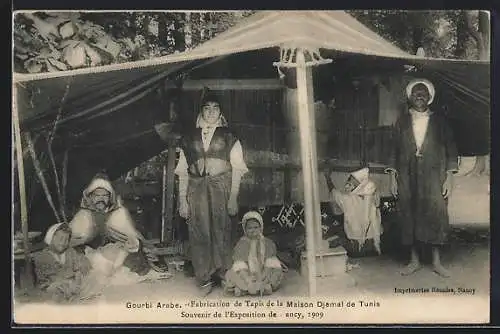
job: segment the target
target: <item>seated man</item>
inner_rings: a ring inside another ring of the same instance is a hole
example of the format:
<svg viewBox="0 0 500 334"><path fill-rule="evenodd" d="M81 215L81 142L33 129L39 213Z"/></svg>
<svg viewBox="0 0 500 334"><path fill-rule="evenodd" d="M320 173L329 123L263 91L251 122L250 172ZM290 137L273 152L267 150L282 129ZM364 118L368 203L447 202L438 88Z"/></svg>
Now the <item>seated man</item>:
<svg viewBox="0 0 500 334"><path fill-rule="evenodd" d="M280 260L276 256L277 252L276 247L273 241L263 236L263 218L258 212L250 211L245 214L242 219L243 230L245 235L239 240L234 249L233 254L233 264L231 269L226 272L225 293L234 293L235 297L247 294L254 295L258 294L263 295L270 295L279 288L283 277L283 272Z"/></svg>
<svg viewBox="0 0 500 334"><path fill-rule="evenodd" d="M48 245L45 249L35 254L33 259L37 278L37 282L40 288L51 300L59 302L67 301L71 301L79 298L82 286L91 269L91 264L85 255L69 247L71 232L66 224L59 223L51 226L48 230L43 241Z"/></svg>
<svg viewBox="0 0 500 334"><path fill-rule="evenodd" d="M330 175L325 175L330 193L330 197L332 202L332 208L335 214L344 214L344 230L348 239L356 243L360 252L367 239L372 239L376 250L379 254L381 253L380 244L380 236L382 232L380 211L379 207L380 203L380 197L375 184L370 178L368 168L364 168L350 174L344 186L343 191L337 190L330 178Z"/></svg>
<svg viewBox="0 0 500 334"><path fill-rule="evenodd" d="M99 249L110 243L117 243L118 248L125 250L117 259L124 257L121 264L127 267L132 271L142 276L147 275L151 278L163 278L164 275L160 275L159 268L152 267L147 258L142 247L144 239L141 233L137 230L129 212L122 204L120 199L115 192L110 182L104 176L98 176L93 179L88 187L84 190L80 208L69 224L72 232L72 236L71 243L74 247L83 245L87 245L95 249ZM125 247L125 244L133 244L137 247Z"/></svg>

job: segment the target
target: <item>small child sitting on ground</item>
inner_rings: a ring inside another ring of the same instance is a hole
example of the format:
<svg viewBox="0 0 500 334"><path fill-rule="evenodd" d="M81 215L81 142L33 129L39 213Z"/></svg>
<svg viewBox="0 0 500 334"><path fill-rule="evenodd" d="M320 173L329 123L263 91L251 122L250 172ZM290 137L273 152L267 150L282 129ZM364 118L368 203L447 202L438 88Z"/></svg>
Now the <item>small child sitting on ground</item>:
<svg viewBox="0 0 500 334"><path fill-rule="evenodd" d="M250 211L243 216L241 224L242 224L244 235L237 243L233 251L233 266L226 274L225 291L226 295L232 293L236 296L248 295L270 295L279 288L283 278L283 272L280 260L276 256L277 252L276 247L273 241L263 236L263 218L258 212Z"/></svg>
<svg viewBox="0 0 500 334"><path fill-rule="evenodd" d="M48 229L44 240L47 245L45 249L34 255L35 271L39 287L42 292L44 299L49 299L58 302L71 302L93 298L101 293L109 285L127 285L142 282L140 281L168 278L173 275L169 273L159 273L153 270L145 275L139 275L123 265L125 260L129 253L137 252L140 244L134 239L129 239L123 243L110 243L95 250L87 246L84 253L69 246L71 237L71 231L67 225L60 223L52 226Z"/></svg>
<svg viewBox="0 0 500 334"><path fill-rule="evenodd" d="M91 269L91 264L85 255L77 251L73 248L69 247L69 241L72 233L66 224L60 223L51 226L48 230L43 241L48 245L45 249L35 254L33 259L36 273L38 286L47 297L52 300L58 302L71 301L79 298L82 286Z"/></svg>

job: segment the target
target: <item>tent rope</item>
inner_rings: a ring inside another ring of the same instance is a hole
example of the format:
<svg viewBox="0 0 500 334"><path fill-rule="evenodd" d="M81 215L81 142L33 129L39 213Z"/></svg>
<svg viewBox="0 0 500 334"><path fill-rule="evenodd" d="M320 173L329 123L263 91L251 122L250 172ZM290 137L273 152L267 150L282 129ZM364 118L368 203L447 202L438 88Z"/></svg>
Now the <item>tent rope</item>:
<svg viewBox="0 0 500 334"><path fill-rule="evenodd" d="M29 151L32 159L33 160L33 164L45 194L48 202L53 211L55 216L58 223L61 223L62 221L55 206L44 176L35 152L33 143L30 136L29 132L25 132L25 138L27 142Z"/></svg>

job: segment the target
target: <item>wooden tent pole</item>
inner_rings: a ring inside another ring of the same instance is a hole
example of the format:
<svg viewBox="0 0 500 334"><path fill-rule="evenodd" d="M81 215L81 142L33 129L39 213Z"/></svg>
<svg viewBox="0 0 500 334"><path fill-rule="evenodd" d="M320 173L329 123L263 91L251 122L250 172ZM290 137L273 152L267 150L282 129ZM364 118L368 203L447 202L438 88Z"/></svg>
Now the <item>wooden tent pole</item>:
<svg viewBox="0 0 500 334"><path fill-rule="evenodd" d="M173 230L174 202L176 154L176 139L170 137L167 141L167 162L165 167L164 165L164 177L163 200L164 211L162 214L162 223L161 239L162 243L165 242L165 238L167 237L167 232L169 232L168 241L173 241L173 236L172 234ZM176 110L179 106L174 101L168 100L168 119L171 124L177 120ZM164 91L165 87L166 86L162 86Z"/></svg>
<svg viewBox="0 0 500 334"><path fill-rule="evenodd" d="M168 230L171 234L173 225L174 205L174 199L175 177L176 149L176 145L175 140L170 139L168 142L167 151L166 180L166 188L165 221L165 226L162 232L164 235ZM169 236L170 241L172 241L172 236Z"/></svg>
<svg viewBox="0 0 500 334"><path fill-rule="evenodd" d="M29 234L27 210L27 201L25 183L25 179L23 155L22 145L17 102L17 87L15 83L13 85L13 106L12 115L14 131L14 138L16 154L19 189L20 209L21 222L23 238L25 261L25 272L26 282L30 287L34 284L33 280L30 255Z"/></svg>
<svg viewBox="0 0 500 334"><path fill-rule="evenodd" d="M165 229L166 209L166 196L165 192L166 188L166 178L167 168L165 164L163 164L162 167L162 201L161 222L161 227L160 242L163 243L165 239Z"/></svg>
<svg viewBox="0 0 500 334"><path fill-rule="evenodd" d="M314 91L313 84L312 67L308 67L306 72L307 78L308 105L311 106L309 114L310 123L310 127L313 131L308 143L310 146L312 154L311 169L312 189L314 209L314 215L315 241L317 246L316 253L319 253L319 260L320 268L318 276L322 277L326 271L322 253L323 249L322 224L321 223L321 198L319 190L318 163L317 165L318 158L317 153L317 144L316 111L314 107Z"/></svg>
<svg viewBox="0 0 500 334"><path fill-rule="evenodd" d="M309 295L312 297L316 295L316 269L315 220L318 215L315 211L316 206L314 200L319 198L317 193L318 189L313 186L314 176L314 170L317 163L313 154L314 153L312 149L316 140L314 128L312 130L310 115L312 107L309 102L309 96L312 92L308 92L307 77L307 67L303 49L297 49L296 63L297 81L298 112L301 154L301 160L304 190L304 205L306 232L306 250L308 267Z"/></svg>

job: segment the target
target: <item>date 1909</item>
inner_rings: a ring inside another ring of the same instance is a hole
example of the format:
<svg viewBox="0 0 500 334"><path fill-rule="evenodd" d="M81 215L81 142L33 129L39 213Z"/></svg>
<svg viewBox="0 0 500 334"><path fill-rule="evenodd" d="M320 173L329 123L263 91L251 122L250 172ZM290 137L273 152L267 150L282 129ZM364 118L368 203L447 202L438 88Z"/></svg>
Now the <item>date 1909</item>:
<svg viewBox="0 0 500 334"><path fill-rule="evenodd" d="M307 319L322 319L324 316L324 312L286 312L285 314L285 318L290 319L304 320Z"/></svg>

